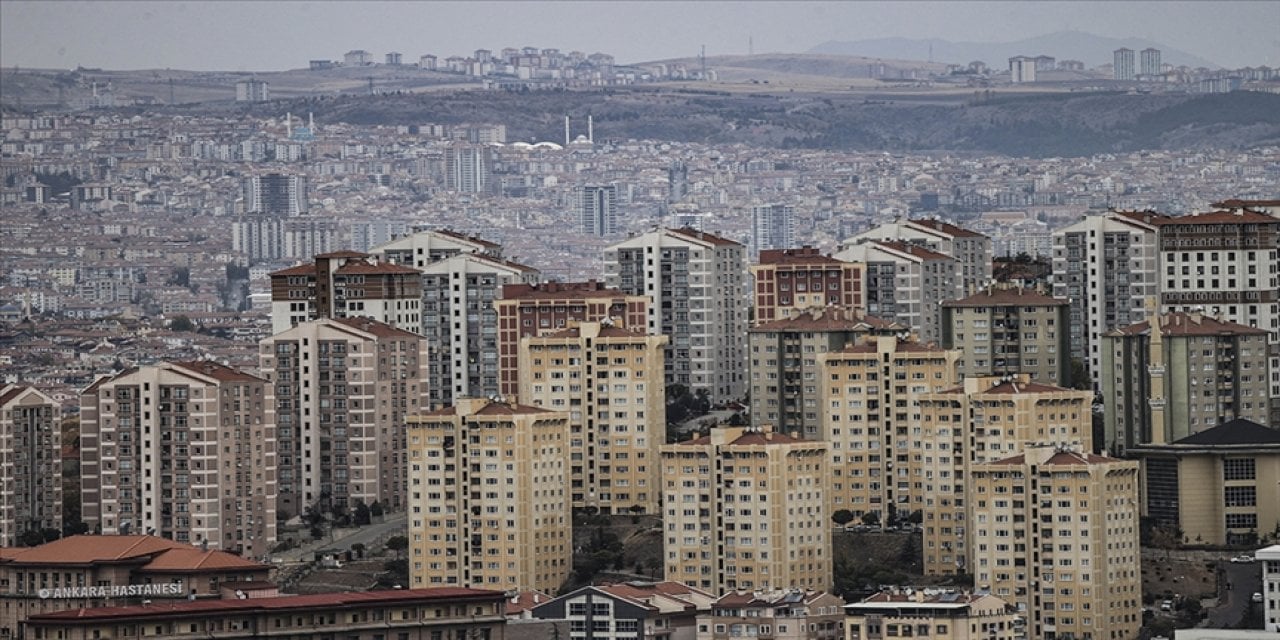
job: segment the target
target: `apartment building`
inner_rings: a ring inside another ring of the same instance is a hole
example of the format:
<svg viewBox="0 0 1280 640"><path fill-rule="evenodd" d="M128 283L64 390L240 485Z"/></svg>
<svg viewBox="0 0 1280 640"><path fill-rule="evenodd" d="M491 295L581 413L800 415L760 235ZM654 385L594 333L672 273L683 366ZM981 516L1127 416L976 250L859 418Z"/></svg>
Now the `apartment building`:
<svg viewBox="0 0 1280 640"><path fill-rule="evenodd" d="M1280 632L1280 545L1271 545L1256 552L1255 557L1258 562L1262 563L1264 606L1264 630L1270 632Z"/></svg>
<svg viewBox="0 0 1280 640"><path fill-rule="evenodd" d="M1143 444L1162 444L1178 440L1236 418L1267 424L1269 420L1268 342L1265 330L1206 316L1198 310L1188 313L1177 312L1158 314L1158 322L1146 321L1109 332L1104 338L1102 385L1106 449L1118 453Z"/></svg>
<svg viewBox="0 0 1280 640"><path fill-rule="evenodd" d="M1190 312L1202 309L1206 313L1238 324L1265 330L1269 344L1269 395L1272 406L1270 421L1280 423L1280 216L1246 208L1238 208L1159 220L1160 310Z"/></svg>
<svg viewBox="0 0 1280 640"><path fill-rule="evenodd" d="M615 234L619 230L618 185L587 185L575 188L575 197L581 233L602 237Z"/></svg>
<svg viewBox="0 0 1280 640"><path fill-rule="evenodd" d="M942 347L961 351L958 370L961 377L1027 374L1035 381L1043 384L1068 386L1072 385L1069 334L1068 300L1049 297L1033 289L1007 285L993 285L982 291L961 299L943 302Z"/></svg>
<svg viewBox="0 0 1280 640"><path fill-rule="evenodd" d="M795 588L749 591L736 591L724 594L715 600L708 610L698 615L696 640L724 640L730 638L773 638L777 640L841 640L845 639L843 601L840 597L821 591Z"/></svg>
<svg viewBox="0 0 1280 640"><path fill-rule="evenodd" d="M571 571L573 550L568 463L569 426L567 413L476 398L460 398L455 405L408 417L409 487L409 574L413 588L440 586L481 586L504 590L537 590L549 593L559 589Z"/></svg>
<svg viewBox="0 0 1280 640"><path fill-rule="evenodd" d="M0 384L0 470L0 547L17 547L22 535L28 532L52 529L61 532L63 524L62 501L63 490L61 406L58 402L33 387L19 384Z"/></svg>
<svg viewBox="0 0 1280 640"><path fill-rule="evenodd" d="M475 253L461 253L427 265L422 271L422 326L419 332L426 337L434 357L430 371L429 388L433 407L450 405L455 399L468 396L485 397L500 394L499 325L496 303L504 287L513 284L533 285L541 281L541 274L534 268L487 255Z"/></svg>
<svg viewBox="0 0 1280 640"><path fill-rule="evenodd" d="M916 395L949 389L956 384L955 364L959 354L933 345L891 336L879 336L819 356L819 406L823 409L818 439L829 446L831 465L828 483L830 511L849 510L856 516L873 513L885 524L895 515L908 515L913 495L919 494L910 475L912 431L919 428Z"/></svg>
<svg viewBox="0 0 1280 640"><path fill-rule="evenodd" d="M894 222L886 223L847 239L841 243L841 248L845 249L857 244L876 241L901 242L918 245L954 258L957 265L961 292L957 297L977 292L992 282L993 258L993 246L990 237L937 219L917 219L904 222Z"/></svg>
<svg viewBox="0 0 1280 640"><path fill-rule="evenodd" d="M498 322L499 393L505 397L514 397L520 392L519 367L519 347L521 338L562 331L575 323L611 321L616 325L643 331L648 319L648 299L639 295L627 295L618 290L605 287L602 282L592 280L585 282L551 282L540 284L511 284L502 286L501 299L494 301Z"/></svg>
<svg viewBox="0 0 1280 640"><path fill-rule="evenodd" d="M782 250L794 246L796 221L794 207L786 204L769 204L752 206L752 251L757 255L767 250Z"/></svg>
<svg viewBox="0 0 1280 640"><path fill-rule="evenodd" d="M1047 446L1028 449L1017 456L973 466L970 478L970 520L973 531L972 570L977 586L1016 604L1019 614L1026 616L1029 635L1034 638L1089 637L1122 640L1136 637L1142 624L1139 530L1138 463L1084 453L1067 447Z"/></svg>
<svg viewBox="0 0 1280 640"><path fill-rule="evenodd" d="M866 274L864 294L866 312L886 320L896 321L908 326L925 342L940 342L942 338L942 302L960 298L963 290L956 260L945 254L911 243L896 241L883 241L851 245L835 255L837 259L865 264Z"/></svg>
<svg viewBox="0 0 1280 640"><path fill-rule="evenodd" d="M764 590L794 587L822 591L830 587L832 567L830 524L827 493L829 456L826 443L801 440L766 428L716 427L709 435L662 447L663 519L666 580L677 580L716 594L734 590Z"/></svg>
<svg viewBox="0 0 1280 640"><path fill-rule="evenodd" d="M274 389L276 431L278 512L292 518L312 507L327 511L377 503L389 510L403 510L407 504L404 417L428 408L427 372L430 359L424 337L364 317L309 321L259 342L260 372Z"/></svg>
<svg viewBox="0 0 1280 640"><path fill-rule="evenodd" d="M446 229L428 229L416 228L413 233L380 245L372 249L371 253L383 261L422 270L431 264L462 253L481 254L500 259L502 255L502 245L476 237L469 236Z"/></svg>
<svg viewBox="0 0 1280 640"><path fill-rule="evenodd" d="M1125 454L1141 462L1143 515L1159 526L1175 527L1182 531L1185 540L1208 545L1246 545L1256 543L1259 535L1274 531L1280 524L1280 431L1243 418L1238 418L1168 443L1139 444L1127 450Z"/></svg>
<svg viewBox="0 0 1280 640"><path fill-rule="evenodd" d="M463 193L484 193L489 190L493 155L489 147L480 145L455 143L445 150L445 181L447 190Z"/></svg>
<svg viewBox="0 0 1280 640"><path fill-rule="evenodd" d="M847 638L908 637L915 636L939 640L1019 640L1026 637L1024 620L1015 611L1013 606L1001 598L985 593L954 592L911 588L894 588L873 595L859 602L846 605L845 627L848 631Z"/></svg>
<svg viewBox="0 0 1280 640"><path fill-rule="evenodd" d="M478 640L504 640L506 628L503 612L504 594L499 591L451 588L300 595L121 607L106 607L31 616L23 627L31 637L58 638L163 637L170 640L260 637L277 634L296 640L323 640L340 636L346 640L388 640L392 638L474 638Z"/></svg>
<svg viewBox="0 0 1280 640"><path fill-rule="evenodd" d="M716 401L739 399L746 393L745 347L748 316L743 278L745 273L745 249L741 244L707 233L686 228L656 230L609 246L604 252L607 285L631 295L643 295L649 298L648 331L668 335L665 382L669 386L678 384L690 389L706 389Z"/></svg>
<svg viewBox="0 0 1280 640"><path fill-rule="evenodd" d="M968 561L971 528L966 513L973 496L964 483L974 465L1010 457L1038 443L1071 444L1089 452L1092 446L1092 392L1068 389L1032 382L1027 374L1014 376L965 378L959 387L915 396L920 418L912 437L909 470L914 482L909 508L921 511L924 572L928 574L972 573Z"/></svg>
<svg viewBox="0 0 1280 640"><path fill-rule="evenodd" d="M268 172L246 176L241 183L242 187L243 211L248 214L278 217L296 217L307 213L309 209L308 176L300 174L287 174L276 172Z"/></svg>
<svg viewBox="0 0 1280 640"><path fill-rule="evenodd" d="M819 402L820 368L818 362L819 355L858 343L868 336L894 336L908 331L903 325L860 314L851 308L837 307L833 308L816 308L785 318L755 325L748 333L751 417L755 426L772 425L777 432L794 434L807 439L818 439L822 412Z"/></svg>
<svg viewBox="0 0 1280 640"><path fill-rule="evenodd" d="M295 325L320 318L364 317L383 322L404 330L418 332L422 326L422 274L415 268L375 261L369 254L351 251L341 251L316 255L314 263L300 265L270 273L272 333L280 333Z"/></svg>
<svg viewBox="0 0 1280 640"><path fill-rule="evenodd" d="M1147 319L1146 298L1158 293L1157 271L1158 267L1157 222L1167 217L1153 212L1112 211L1099 216L1087 216L1079 222L1053 232L1053 297L1070 301L1069 310L1071 357L1081 360L1092 379L1095 391L1101 391L1102 336L1116 328L1128 326Z"/></svg>
<svg viewBox="0 0 1280 640"><path fill-rule="evenodd" d="M606 638L645 640L658 640L666 638L693 638L695 622L698 615L707 611L715 599L714 595L679 582L634 582L586 586L549 600L533 608L531 612L533 618L550 622L561 622L569 640L592 640Z"/></svg>
<svg viewBox="0 0 1280 640"><path fill-rule="evenodd" d="M754 295L754 325L788 318L795 314L815 308L836 307L848 310L863 310L862 294L864 265L842 261L823 254L813 247L760 250L758 263L750 266Z"/></svg>
<svg viewBox="0 0 1280 640"><path fill-rule="evenodd" d="M659 448L665 440L665 388L663 384L663 357L667 336L653 336L605 322L587 322L540 336L520 339L519 397L534 405L568 413L570 434L568 444L570 501L573 509L590 509L598 513L658 513L659 489Z"/></svg>
<svg viewBox="0 0 1280 640"><path fill-rule="evenodd" d="M105 534L153 534L179 542L195 543L252 557L264 557L276 542L276 445L273 386L264 380L210 361L165 363L129 369L119 374L101 378L82 392L80 401L82 517L85 523Z"/></svg>

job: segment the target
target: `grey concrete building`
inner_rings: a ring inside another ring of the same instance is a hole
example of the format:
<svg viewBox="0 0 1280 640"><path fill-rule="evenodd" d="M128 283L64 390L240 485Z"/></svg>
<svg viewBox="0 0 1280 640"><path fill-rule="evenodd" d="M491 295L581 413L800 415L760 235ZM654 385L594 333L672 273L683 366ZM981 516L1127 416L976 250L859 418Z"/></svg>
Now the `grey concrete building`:
<svg viewBox="0 0 1280 640"><path fill-rule="evenodd" d="M1048 296L1035 290L1013 286L993 286L981 292L964 298L943 303L943 348L960 350L962 354L957 371L963 377L1027 374L1038 383L1062 386L1071 386L1067 301Z"/></svg>

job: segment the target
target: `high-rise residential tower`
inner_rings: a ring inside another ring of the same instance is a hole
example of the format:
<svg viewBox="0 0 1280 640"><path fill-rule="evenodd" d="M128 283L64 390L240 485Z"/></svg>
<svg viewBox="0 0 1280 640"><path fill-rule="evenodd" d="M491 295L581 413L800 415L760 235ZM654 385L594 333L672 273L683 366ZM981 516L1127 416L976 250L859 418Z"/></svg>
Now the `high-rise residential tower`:
<svg viewBox="0 0 1280 640"><path fill-rule="evenodd" d="M993 285L980 292L961 299L943 302L942 347L960 350L962 354L958 366L961 377L998 375L1029 374L1033 380L1045 384L1071 386L1071 364L1069 339L1068 300L1049 297L1035 290L1009 285Z"/></svg>
<svg viewBox="0 0 1280 640"><path fill-rule="evenodd" d="M992 282L993 245L990 237L937 219L917 219L904 222L886 223L845 240L841 244L842 250L859 243L874 241L903 242L922 246L955 259L961 292L958 297L975 293Z"/></svg>
<svg viewBox="0 0 1280 640"><path fill-rule="evenodd" d="M898 322L908 327L925 342L940 342L942 338L942 305L944 301L960 298L962 289L956 260L949 256L913 243L893 241L873 242L851 245L834 256L838 259L865 264L866 273L864 296L866 313L885 320Z"/></svg>
<svg viewBox="0 0 1280 640"><path fill-rule="evenodd" d="M690 389L705 389L717 401L741 398L746 391L745 358L745 337L747 325L744 248L741 244L712 234L688 229L659 229L612 245L605 250L606 284L631 295L643 295L649 298L648 332L668 335L666 385L680 384Z"/></svg>
<svg viewBox="0 0 1280 640"><path fill-rule="evenodd" d="M276 447L273 386L262 379L210 361L166 363L135 368L98 380L81 393L81 470L83 521L105 534L151 534L181 542L201 544L251 557L265 556L276 542Z"/></svg>
<svg viewBox="0 0 1280 640"><path fill-rule="evenodd" d="M428 408L427 372L430 361L424 337L364 317L307 321L260 342L260 371L274 387L278 477L278 511L291 518L311 508L352 510L359 502L369 506L376 502L389 510L404 510L406 469L403 419L408 415Z"/></svg>
<svg viewBox="0 0 1280 640"><path fill-rule="evenodd" d="M422 275L417 269L390 263L377 262L367 254L351 251L342 251L316 255L314 263L299 265L271 273L272 333L279 333L300 323L320 318L364 317L380 321L408 331L419 332L422 327Z"/></svg>
<svg viewBox="0 0 1280 640"><path fill-rule="evenodd" d="M33 387L19 384L0 384L0 513L0 547L17 547L22 535L31 531L57 530L61 534L63 526L62 498L63 492L61 405L52 398Z"/></svg>
<svg viewBox="0 0 1280 640"><path fill-rule="evenodd" d="M865 265L843 261L824 255L814 247L803 247L760 251L758 263L749 267L753 281L754 313L754 324L760 324L782 319L816 308L834 308L857 312L863 310L863 277Z"/></svg>
<svg viewBox="0 0 1280 640"><path fill-rule="evenodd" d="M619 229L618 209L618 185L590 185L578 187L575 192L579 220L582 233L601 237L615 234Z"/></svg>
<svg viewBox="0 0 1280 640"><path fill-rule="evenodd" d="M770 204L752 206L752 245L753 253L757 255L764 250L773 250L786 249L795 245L795 217L794 206L782 204Z"/></svg>
<svg viewBox="0 0 1280 640"><path fill-rule="evenodd" d="M1113 79L1127 81L1131 81L1136 79L1136 71L1135 52L1127 48L1121 48L1113 51Z"/></svg>

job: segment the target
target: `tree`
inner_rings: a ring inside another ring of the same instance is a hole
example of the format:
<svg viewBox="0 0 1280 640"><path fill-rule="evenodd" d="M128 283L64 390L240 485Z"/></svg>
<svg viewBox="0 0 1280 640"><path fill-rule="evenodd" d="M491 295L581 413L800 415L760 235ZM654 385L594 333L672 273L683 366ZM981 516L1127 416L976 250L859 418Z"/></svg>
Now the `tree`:
<svg viewBox="0 0 1280 640"><path fill-rule="evenodd" d="M353 520L354 525L359 526L367 525L371 523L371 509L361 500L357 500L354 511Z"/></svg>
<svg viewBox="0 0 1280 640"><path fill-rule="evenodd" d="M865 512L861 517L861 520L864 525L871 526L877 526L880 522L880 513L875 511Z"/></svg>
<svg viewBox="0 0 1280 640"><path fill-rule="evenodd" d="M1151 531L1151 545L1165 551L1165 559L1168 560L1172 550L1177 549L1180 545L1183 538L1183 534L1180 528L1175 525L1161 525L1154 527Z"/></svg>
<svg viewBox="0 0 1280 640"><path fill-rule="evenodd" d="M384 508L380 502L375 500L370 507L370 517L380 517L384 515Z"/></svg>
<svg viewBox="0 0 1280 640"><path fill-rule="evenodd" d="M398 535L387 539L385 543L386 548L395 552L398 556L408 549L408 540L406 536Z"/></svg>
<svg viewBox="0 0 1280 640"><path fill-rule="evenodd" d="M178 332L192 332L196 328L193 322L185 315L179 315L172 319L168 324L168 329Z"/></svg>
<svg viewBox="0 0 1280 640"><path fill-rule="evenodd" d="M854 520L855 516L852 511L846 509L842 509L832 513L832 520L838 525L843 527Z"/></svg>

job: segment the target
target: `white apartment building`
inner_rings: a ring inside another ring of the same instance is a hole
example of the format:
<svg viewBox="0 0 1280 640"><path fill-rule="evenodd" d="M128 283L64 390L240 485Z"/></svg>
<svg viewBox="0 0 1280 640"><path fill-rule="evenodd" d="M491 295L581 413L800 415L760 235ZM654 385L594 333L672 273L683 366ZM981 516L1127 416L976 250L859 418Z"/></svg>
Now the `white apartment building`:
<svg viewBox="0 0 1280 640"><path fill-rule="evenodd" d="M962 283L956 259L918 244L895 241L870 241L851 245L834 255L835 259L866 264L866 279L864 295L866 313L884 320L899 322L918 334L922 341L941 343L943 336L942 302L962 298Z"/></svg>
<svg viewBox="0 0 1280 640"><path fill-rule="evenodd" d="M745 248L739 243L711 234L690 229L659 229L609 246L604 252L607 285L632 295L646 295L650 299L648 332L666 334L670 339L666 356L666 385L679 384L691 389L706 389L717 401L741 398L746 392L746 332L748 324L747 298L743 280L746 273Z"/></svg>
<svg viewBox="0 0 1280 640"><path fill-rule="evenodd" d="M895 241L916 244L956 259L962 295L973 294L990 284L993 276L993 246L991 238L979 233L935 219L920 219L886 223L847 239L840 244L842 250L857 244L873 241Z"/></svg>

